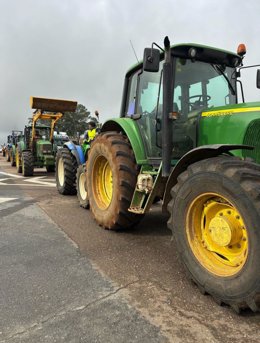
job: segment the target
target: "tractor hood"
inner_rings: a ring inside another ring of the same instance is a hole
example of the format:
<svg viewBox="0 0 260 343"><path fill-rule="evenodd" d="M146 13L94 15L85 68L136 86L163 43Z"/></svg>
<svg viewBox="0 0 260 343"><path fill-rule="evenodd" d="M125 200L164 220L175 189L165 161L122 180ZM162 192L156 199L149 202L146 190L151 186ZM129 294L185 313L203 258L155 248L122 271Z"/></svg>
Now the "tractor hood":
<svg viewBox="0 0 260 343"><path fill-rule="evenodd" d="M240 151L235 154L243 157L251 157L258 163L260 163L260 102L253 102L251 103L243 103L230 106L220 107L216 107L201 113L199 125L199 140L198 145L219 144L242 144L254 146L256 148L251 151ZM206 132L206 135L202 134Z"/></svg>

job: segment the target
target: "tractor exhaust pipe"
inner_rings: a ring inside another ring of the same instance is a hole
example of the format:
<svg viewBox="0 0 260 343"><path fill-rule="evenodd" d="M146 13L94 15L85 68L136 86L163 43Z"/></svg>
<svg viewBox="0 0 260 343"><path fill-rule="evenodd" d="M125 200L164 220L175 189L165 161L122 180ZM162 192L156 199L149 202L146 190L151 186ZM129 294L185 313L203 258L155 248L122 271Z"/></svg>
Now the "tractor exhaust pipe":
<svg viewBox="0 0 260 343"><path fill-rule="evenodd" d="M163 65L163 104L162 127L162 177L168 177L170 173L171 167L172 140L172 120L170 119L170 115L173 110L173 79L172 62L171 55L170 42L167 35L164 40L165 54L165 61Z"/></svg>

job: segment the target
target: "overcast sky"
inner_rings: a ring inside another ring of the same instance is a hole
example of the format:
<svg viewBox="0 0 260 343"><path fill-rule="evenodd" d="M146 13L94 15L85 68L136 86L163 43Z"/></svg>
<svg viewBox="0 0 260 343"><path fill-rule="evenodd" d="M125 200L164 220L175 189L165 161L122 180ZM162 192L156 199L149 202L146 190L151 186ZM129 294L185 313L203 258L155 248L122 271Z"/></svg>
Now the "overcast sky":
<svg viewBox="0 0 260 343"><path fill-rule="evenodd" d="M0 124L0 143L6 140L6 136L13 128L22 130L32 112L29 105L29 96L36 96L74 100L86 106L90 111L99 110L102 121L119 115L124 74L136 61L129 41L132 41L139 59L142 59L143 49L155 41L161 46L165 35L169 36L171 43L194 42L214 46L235 52L239 43L246 43L247 53L244 64L260 64L260 26L259 22L260 8L260 0L213 0L91 0L0 0ZM260 90L255 89L255 80L256 70L252 72L242 72L248 89L245 93L247 101L260 100Z"/></svg>

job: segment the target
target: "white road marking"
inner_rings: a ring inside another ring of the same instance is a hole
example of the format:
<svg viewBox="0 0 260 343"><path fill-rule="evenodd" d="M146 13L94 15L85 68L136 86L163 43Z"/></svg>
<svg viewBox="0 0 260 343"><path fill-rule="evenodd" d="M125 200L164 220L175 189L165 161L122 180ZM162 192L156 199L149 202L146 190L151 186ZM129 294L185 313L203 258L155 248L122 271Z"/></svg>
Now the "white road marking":
<svg viewBox="0 0 260 343"><path fill-rule="evenodd" d="M0 175L9 176L11 177L7 178L0 178L0 185L3 186L28 186L27 182L28 183L31 183L30 186L51 187L56 187L56 183L54 178L50 179L46 178L46 176L31 177L29 178L19 175L17 175L0 171ZM11 184L5 183L3 182L14 178L18 178L21 180L22 178L22 180L27 183L21 184L17 184L19 183Z"/></svg>
<svg viewBox="0 0 260 343"><path fill-rule="evenodd" d="M25 178L23 176L9 173L4 172L0 171L0 174L10 176L14 178Z"/></svg>
<svg viewBox="0 0 260 343"><path fill-rule="evenodd" d="M0 198L0 203L2 203L14 200L19 199L17 198Z"/></svg>
<svg viewBox="0 0 260 343"><path fill-rule="evenodd" d="M42 185L55 186L53 183L46 181L45 181L41 179L45 177L43 176L39 176L41 177L36 177L24 180L26 182L28 182Z"/></svg>
<svg viewBox="0 0 260 343"><path fill-rule="evenodd" d="M18 184L20 183L13 184L9 184L1 183L0 181L0 186L24 186L29 187L27 186L32 187L56 187L56 184Z"/></svg>

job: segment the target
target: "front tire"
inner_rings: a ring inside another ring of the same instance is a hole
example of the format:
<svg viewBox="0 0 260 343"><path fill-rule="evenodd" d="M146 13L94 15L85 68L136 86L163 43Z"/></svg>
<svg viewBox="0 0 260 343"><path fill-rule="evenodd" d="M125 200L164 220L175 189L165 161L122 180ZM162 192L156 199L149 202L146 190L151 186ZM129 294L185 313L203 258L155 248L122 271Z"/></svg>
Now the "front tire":
<svg viewBox="0 0 260 343"><path fill-rule="evenodd" d="M21 158L19 151L17 149L15 157L16 161L16 167L17 173L22 173L22 169Z"/></svg>
<svg viewBox="0 0 260 343"><path fill-rule="evenodd" d="M90 208L94 217L98 224L104 228L115 230L123 228L128 228L139 222L142 216L134 214L128 211L134 193L138 171L133 152L129 143L126 137L115 132L107 132L97 136L89 151L87 163L87 186Z"/></svg>
<svg viewBox="0 0 260 343"><path fill-rule="evenodd" d="M23 176L27 177L28 176L33 176L34 165L34 161L33 154L29 151L24 151L22 154L22 172Z"/></svg>
<svg viewBox="0 0 260 343"><path fill-rule="evenodd" d="M89 209L89 202L86 184L86 166L84 165L80 165L77 170L76 184L77 186L77 196L81 207L86 208L84 209Z"/></svg>
<svg viewBox="0 0 260 343"><path fill-rule="evenodd" d="M77 162L75 158L67 148L62 148L57 151L56 158L56 163L55 168L56 172L55 174L56 178L56 182L57 188L60 194L65 195L75 195L76 193L76 180Z"/></svg>
<svg viewBox="0 0 260 343"><path fill-rule="evenodd" d="M210 294L217 302L231 305L236 312L248 307L253 311L260 311L260 275L259 271L260 251L260 232L259 228L260 218L260 167L256 164L231 157L217 157L198 162L189 166L187 170L178 177L178 182L171 191L172 199L167 208L171 215L168 225L173 232L179 254L190 277L199 287L202 292Z"/></svg>

